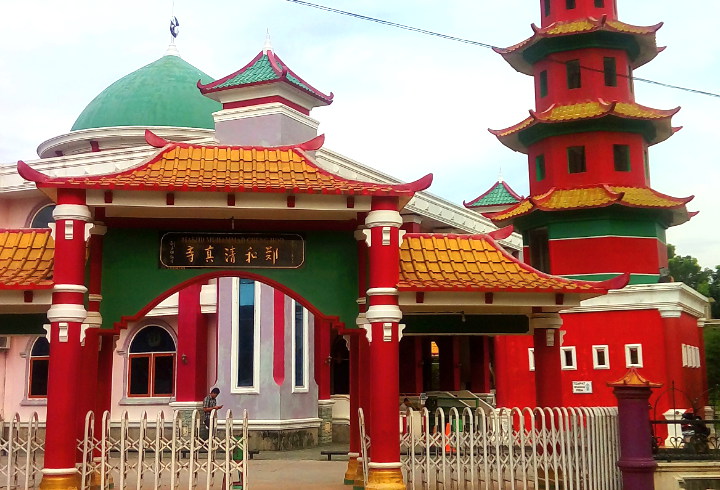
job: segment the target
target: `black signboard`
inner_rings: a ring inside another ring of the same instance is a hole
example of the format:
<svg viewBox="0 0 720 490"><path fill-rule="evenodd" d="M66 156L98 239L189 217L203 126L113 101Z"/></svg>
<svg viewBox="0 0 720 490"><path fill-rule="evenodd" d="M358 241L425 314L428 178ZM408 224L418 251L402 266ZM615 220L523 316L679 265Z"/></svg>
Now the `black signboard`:
<svg viewBox="0 0 720 490"><path fill-rule="evenodd" d="M298 268L304 263L304 239L298 234L267 234L167 232L160 237L160 267L165 268Z"/></svg>

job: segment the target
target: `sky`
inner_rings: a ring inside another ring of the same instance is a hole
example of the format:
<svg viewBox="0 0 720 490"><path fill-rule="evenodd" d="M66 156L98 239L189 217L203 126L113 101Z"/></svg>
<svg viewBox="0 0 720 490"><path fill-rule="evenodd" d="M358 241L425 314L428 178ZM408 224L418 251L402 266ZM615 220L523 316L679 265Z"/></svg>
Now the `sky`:
<svg viewBox="0 0 720 490"><path fill-rule="evenodd" d="M531 77L517 73L501 57L489 49L410 32L313 9L283 0L217 0L210 2L183 0L64 1L29 0L0 2L0 163L8 164L36 158L36 147L50 137L67 133L82 109L110 83L162 56L170 40L168 25L172 12L181 22L177 46L183 58L216 79L240 69L262 49L268 29L275 52L298 74L321 91L336 94L333 104L312 111L326 137L326 147L408 182L431 172L436 176L430 192L458 204L476 198L502 176L519 194L528 195L527 156L505 148L486 128L502 129L524 119L534 104ZM668 238L680 255L694 255L705 268L720 265L720 167L714 147L720 99L638 82L635 89L637 103L661 109L683 106L672 124L685 127L670 139L650 148L651 184L655 190L677 197L696 196L687 208L701 213L686 224L669 229ZM654 60L636 71L635 76L720 94L720 45L714 32L720 9L718 0L697 0L686 3L667 0L617 0L621 20L638 26L666 22L658 34L658 45L669 47ZM538 0L316 0L331 7L502 47L513 45L533 34L529 24L540 21Z"/></svg>

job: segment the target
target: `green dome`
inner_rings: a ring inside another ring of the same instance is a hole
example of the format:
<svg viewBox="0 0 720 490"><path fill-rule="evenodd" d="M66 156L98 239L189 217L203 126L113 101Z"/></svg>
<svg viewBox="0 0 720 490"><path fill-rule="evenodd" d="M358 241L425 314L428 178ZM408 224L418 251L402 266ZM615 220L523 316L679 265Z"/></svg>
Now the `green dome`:
<svg viewBox="0 0 720 490"><path fill-rule="evenodd" d="M221 104L202 95L197 88L197 82L210 83L213 79L178 56L167 55L125 76L108 87L90 102L74 123L72 130L121 126L164 126L215 129L212 113L221 109Z"/></svg>

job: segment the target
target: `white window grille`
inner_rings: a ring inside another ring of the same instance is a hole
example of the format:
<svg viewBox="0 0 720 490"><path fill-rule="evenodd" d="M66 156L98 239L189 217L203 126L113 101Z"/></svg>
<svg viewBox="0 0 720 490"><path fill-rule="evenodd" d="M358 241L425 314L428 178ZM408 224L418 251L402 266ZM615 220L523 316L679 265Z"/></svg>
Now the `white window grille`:
<svg viewBox="0 0 720 490"><path fill-rule="evenodd" d="M626 344L625 347L626 367L643 367L642 346L641 344Z"/></svg>
<svg viewBox="0 0 720 490"><path fill-rule="evenodd" d="M561 347L561 366L562 370L577 370L576 347L574 346L567 346L565 347Z"/></svg>
<svg viewBox="0 0 720 490"><path fill-rule="evenodd" d="M592 345L593 357L593 365L594 369L610 369L609 353L609 349L608 345Z"/></svg>

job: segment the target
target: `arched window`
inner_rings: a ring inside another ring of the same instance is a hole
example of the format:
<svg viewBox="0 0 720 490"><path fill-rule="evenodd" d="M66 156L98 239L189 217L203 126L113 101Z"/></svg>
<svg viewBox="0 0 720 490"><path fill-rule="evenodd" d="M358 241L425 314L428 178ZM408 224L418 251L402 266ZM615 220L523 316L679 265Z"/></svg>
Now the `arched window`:
<svg viewBox="0 0 720 490"><path fill-rule="evenodd" d="M38 337L34 343L30 353L29 372L28 398L47 398L50 347L49 343L45 337Z"/></svg>
<svg viewBox="0 0 720 490"><path fill-rule="evenodd" d="M143 328L137 332L130 345L129 351L128 376L128 397L170 397L174 395L174 389L176 348L174 340L166 330L156 325L152 325Z"/></svg>
<svg viewBox="0 0 720 490"><path fill-rule="evenodd" d="M54 222L53 213L56 205L52 204L43 207L35 213L30 223L30 228L48 228L50 223Z"/></svg>

